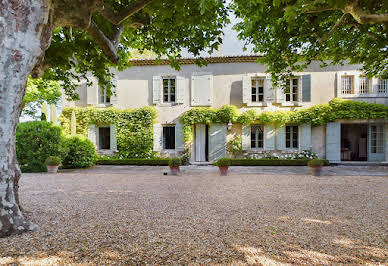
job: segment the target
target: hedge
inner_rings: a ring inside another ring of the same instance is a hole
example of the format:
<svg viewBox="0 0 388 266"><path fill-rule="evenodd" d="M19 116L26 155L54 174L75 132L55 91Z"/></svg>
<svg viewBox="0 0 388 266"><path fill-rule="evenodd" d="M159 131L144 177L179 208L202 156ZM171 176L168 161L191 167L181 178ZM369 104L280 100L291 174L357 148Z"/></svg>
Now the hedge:
<svg viewBox="0 0 388 266"><path fill-rule="evenodd" d="M159 158L157 159L102 159L97 161L98 166L99 165L139 165L158 166L168 166L169 160L168 158Z"/></svg>
<svg viewBox="0 0 388 266"><path fill-rule="evenodd" d="M286 160L284 159L231 159L231 166L307 166L309 160L307 159ZM325 167L330 165L329 161L325 160L324 159L324 163Z"/></svg>

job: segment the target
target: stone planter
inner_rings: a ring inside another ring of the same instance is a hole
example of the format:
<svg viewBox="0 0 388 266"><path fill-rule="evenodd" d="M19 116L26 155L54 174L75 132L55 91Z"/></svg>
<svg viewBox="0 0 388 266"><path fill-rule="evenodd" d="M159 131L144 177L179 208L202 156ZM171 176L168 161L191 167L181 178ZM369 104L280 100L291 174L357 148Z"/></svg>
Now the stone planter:
<svg viewBox="0 0 388 266"><path fill-rule="evenodd" d="M179 170L179 166L170 166L171 175L175 175L174 176L178 175Z"/></svg>
<svg viewBox="0 0 388 266"><path fill-rule="evenodd" d="M48 173L57 173L59 166L60 165L46 165Z"/></svg>
<svg viewBox="0 0 388 266"><path fill-rule="evenodd" d="M223 176L227 176L229 166L219 166L220 175Z"/></svg>
<svg viewBox="0 0 388 266"><path fill-rule="evenodd" d="M321 176L322 168L322 166L311 166L310 168L309 166L312 175L315 176Z"/></svg>

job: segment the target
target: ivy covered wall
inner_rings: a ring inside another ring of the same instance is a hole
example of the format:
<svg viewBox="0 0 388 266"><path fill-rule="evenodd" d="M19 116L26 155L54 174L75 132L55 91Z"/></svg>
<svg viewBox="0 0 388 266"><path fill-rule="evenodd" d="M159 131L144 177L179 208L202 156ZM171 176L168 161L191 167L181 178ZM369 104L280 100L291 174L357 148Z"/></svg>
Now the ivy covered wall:
<svg viewBox="0 0 388 266"><path fill-rule="evenodd" d="M116 136L117 140L118 156L126 158L148 158L153 157L153 125L156 121L157 115L155 108L151 107L145 107L137 109L132 109L122 110L114 108L108 108L100 109L93 107L82 108L76 107L74 108L64 108L61 116L59 119L61 123L62 127L66 134L71 134L71 120L72 112L75 111L76 123L76 133L87 137L89 125L103 126L114 125L116 126L117 134Z"/></svg>

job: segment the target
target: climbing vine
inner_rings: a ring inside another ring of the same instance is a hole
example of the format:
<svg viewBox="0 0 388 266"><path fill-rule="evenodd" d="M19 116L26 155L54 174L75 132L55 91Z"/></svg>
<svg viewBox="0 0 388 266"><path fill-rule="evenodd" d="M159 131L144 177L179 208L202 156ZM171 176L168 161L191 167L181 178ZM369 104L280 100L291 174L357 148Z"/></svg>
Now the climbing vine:
<svg viewBox="0 0 388 266"><path fill-rule="evenodd" d="M228 105L217 109L205 108L201 107L192 109L188 111L181 116L181 121L183 125L184 137L185 142L191 142L193 138L193 125L201 123L206 124L221 122L226 123L230 121L242 124L250 124L256 122L268 124L279 124L292 123L299 124L310 123L314 127L338 120L379 119L388 119L388 107L384 105L371 103L354 101L339 99L334 99L327 104L319 104L309 108L304 108L294 111L267 111L259 112L255 109L251 109L239 114L235 106Z"/></svg>
<svg viewBox="0 0 388 266"><path fill-rule="evenodd" d="M116 136L117 140L117 147L119 152L118 156L125 158L148 158L153 157L153 125L156 121L157 115L155 108L151 107L147 107L131 110L122 110L114 108L99 109L94 107L77 108L64 108L61 116L59 119L66 134L71 134L71 120L72 112L74 111L76 119L76 133L87 137L89 125L95 124L96 126L111 125L115 125L117 132Z"/></svg>

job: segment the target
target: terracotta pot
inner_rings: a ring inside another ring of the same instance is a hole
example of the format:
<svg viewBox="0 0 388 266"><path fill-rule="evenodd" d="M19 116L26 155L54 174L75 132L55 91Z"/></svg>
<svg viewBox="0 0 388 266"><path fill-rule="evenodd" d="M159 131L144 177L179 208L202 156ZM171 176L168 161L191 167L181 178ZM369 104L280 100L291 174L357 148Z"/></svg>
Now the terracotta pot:
<svg viewBox="0 0 388 266"><path fill-rule="evenodd" d="M179 166L170 166L171 175L175 175L174 176L178 175L179 170Z"/></svg>
<svg viewBox="0 0 388 266"><path fill-rule="evenodd" d="M229 166L219 166L220 175L223 176L227 176Z"/></svg>
<svg viewBox="0 0 388 266"><path fill-rule="evenodd" d="M46 165L48 173L57 173L59 165Z"/></svg>
<svg viewBox="0 0 388 266"><path fill-rule="evenodd" d="M309 166L312 175L315 176L321 176L322 166L311 166L310 168Z"/></svg>

